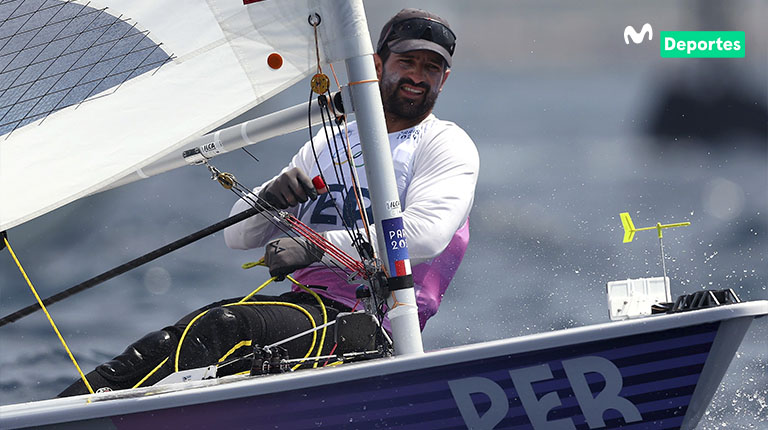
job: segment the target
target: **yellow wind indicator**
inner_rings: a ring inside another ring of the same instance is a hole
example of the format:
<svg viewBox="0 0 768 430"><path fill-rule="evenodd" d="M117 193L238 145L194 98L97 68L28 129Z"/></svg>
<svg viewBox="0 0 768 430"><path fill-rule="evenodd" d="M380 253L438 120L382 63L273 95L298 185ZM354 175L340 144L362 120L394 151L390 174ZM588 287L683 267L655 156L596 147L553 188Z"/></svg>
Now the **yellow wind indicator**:
<svg viewBox="0 0 768 430"><path fill-rule="evenodd" d="M639 228L635 227L628 212L620 213L620 216L625 233L623 242L627 243L632 241L636 232L640 231L657 229L660 247L662 269L666 287L668 287L664 251L662 229L685 226L690 225L690 222L667 224L662 224L657 222L656 226Z"/></svg>
<svg viewBox="0 0 768 430"><path fill-rule="evenodd" d="M660 240L663 237L661 229L677 227L688 226L692 223L689 222L666 224L657 223L657 226L639 228L635 228L632 220L628 212L620 213L620 216L625 233L623 242L627 243L633 240L635 232L640 231L656 229Z"/></svg>

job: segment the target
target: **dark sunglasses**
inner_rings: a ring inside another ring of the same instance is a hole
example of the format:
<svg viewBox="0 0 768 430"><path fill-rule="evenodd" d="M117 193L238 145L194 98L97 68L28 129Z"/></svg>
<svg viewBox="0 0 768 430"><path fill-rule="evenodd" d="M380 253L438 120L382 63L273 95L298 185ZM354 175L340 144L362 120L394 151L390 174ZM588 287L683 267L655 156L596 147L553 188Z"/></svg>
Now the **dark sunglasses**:
<svg viewBox="0 0 768 430"><path fill-rule="evenodd" d="M452 57L454 52L456 37L452 30L438 21L427 18L410 18L397 23L391 27L377 50L378 52L387 43L393 40L406 39L419 39L431 41L445 48Z"/></svg>

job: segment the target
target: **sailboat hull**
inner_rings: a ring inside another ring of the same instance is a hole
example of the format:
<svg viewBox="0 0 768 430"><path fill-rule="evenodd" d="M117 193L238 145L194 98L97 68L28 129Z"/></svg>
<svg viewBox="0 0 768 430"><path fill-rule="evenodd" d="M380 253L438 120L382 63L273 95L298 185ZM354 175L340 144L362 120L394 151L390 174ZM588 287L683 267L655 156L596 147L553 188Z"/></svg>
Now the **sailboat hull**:
<svg viewBox="0 0 768 430"><path fill-rule="evenodd" d="M145 429L150 428L435 428L589 429L598 428L653 429L693 429L705 411L753 318L768 314L768 301L756 301L676 314L590 326L447 349L423 354L271 376L222 378L0 407L0 427Z"/></svg>

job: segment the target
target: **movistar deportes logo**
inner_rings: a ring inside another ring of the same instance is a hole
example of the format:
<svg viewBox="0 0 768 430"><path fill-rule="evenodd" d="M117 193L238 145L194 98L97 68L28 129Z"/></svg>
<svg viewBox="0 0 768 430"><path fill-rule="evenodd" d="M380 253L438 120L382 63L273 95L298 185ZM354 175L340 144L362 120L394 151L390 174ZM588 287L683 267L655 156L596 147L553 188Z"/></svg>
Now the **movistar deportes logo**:
<svg viewBox="0 0 768 430"><path fill-rule="evenodd" d="M646 34L648 35L648 41L653 40L653 31L652 27L650 23L645 23L639 32L636 31L633 26L629 25L625 27L624 32L624 36L625 44L629 44L630 37L633 43L638 44L642 43L644 39Z"/></svg>
<svg viewBox="0 0 768 430"><path fill-rule="evenodd" d="M744 31L659 31L660 57L665 58L744 58L746 36ZM624 38L625 44L630 45L630 40L635 44L640 44L644 42L646 34L649 41L653 40L653 29L650 23L645 23L639 32L631 25L626 26L624 30Z"/></svg>

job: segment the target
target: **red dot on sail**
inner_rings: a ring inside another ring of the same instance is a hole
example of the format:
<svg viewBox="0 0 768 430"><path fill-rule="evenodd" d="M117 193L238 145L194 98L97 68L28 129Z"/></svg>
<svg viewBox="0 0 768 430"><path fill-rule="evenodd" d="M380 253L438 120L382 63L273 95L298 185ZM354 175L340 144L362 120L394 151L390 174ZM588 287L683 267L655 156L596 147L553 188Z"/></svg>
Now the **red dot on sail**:
<svg viewBox="0 0 768 430"><path fill-rule="evenodd" d="M282 67L283 63L283 59L281 55L277 53L273 53L268 56L267 61L268 66L273 69L276 70Z"/></svg>

